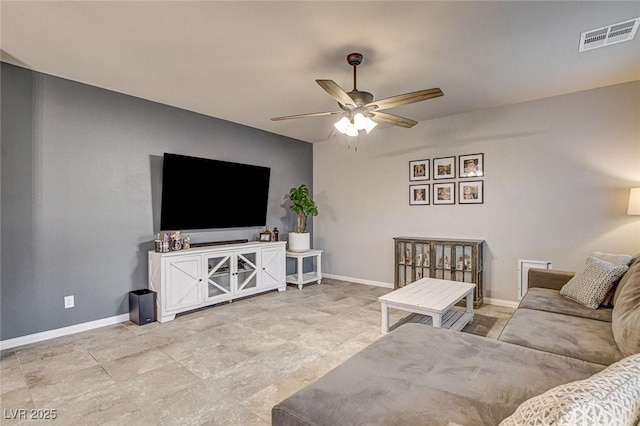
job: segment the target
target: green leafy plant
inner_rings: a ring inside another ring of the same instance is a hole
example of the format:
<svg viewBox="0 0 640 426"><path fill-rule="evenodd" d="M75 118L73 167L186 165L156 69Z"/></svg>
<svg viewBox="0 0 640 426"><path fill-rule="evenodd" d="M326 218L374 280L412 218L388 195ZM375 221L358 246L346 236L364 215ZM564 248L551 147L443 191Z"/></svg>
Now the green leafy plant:
<svg viewBox="0 0 640 426"><path fill-rule="evenodd" d="M309 189L304 183L298 187L291 188L289 192L288 197L292 204L289 209L297 214L297 223L296 232L302 233L306 232L307 220L307 216L318 216L318 210L315 201L309 198Z"/></svg>

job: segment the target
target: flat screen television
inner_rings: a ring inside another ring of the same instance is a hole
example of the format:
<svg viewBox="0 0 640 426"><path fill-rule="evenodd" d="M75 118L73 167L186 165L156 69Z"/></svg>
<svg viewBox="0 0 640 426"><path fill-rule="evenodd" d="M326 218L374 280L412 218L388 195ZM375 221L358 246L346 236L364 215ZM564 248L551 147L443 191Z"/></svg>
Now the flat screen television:
<svg viewBox="0 0 640 426"><path fill-rule="evenodd" d="M270 174L270 168L232 162L165 153L163 157L161 212L160 219L160 231L180 230L191 230L266 226L266 221Z"/></svg>

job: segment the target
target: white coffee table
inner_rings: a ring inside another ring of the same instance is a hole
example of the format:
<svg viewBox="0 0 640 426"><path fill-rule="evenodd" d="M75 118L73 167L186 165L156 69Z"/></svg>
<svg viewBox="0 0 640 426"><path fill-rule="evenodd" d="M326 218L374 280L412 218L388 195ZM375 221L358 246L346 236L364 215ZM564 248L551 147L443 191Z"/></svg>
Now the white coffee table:
<svg viewBox="0 0 640 426"><path fill-rule="evenodd" d="M432 278L424 278L380 297L382 322L381 327L381 333L386 334L389 330L389 316L388 309L392 308L430 316L434 327L441 327L459 331L473 319L473 291L476 284ZM466 310L454 308L454 305L466 297Z"/></svg>

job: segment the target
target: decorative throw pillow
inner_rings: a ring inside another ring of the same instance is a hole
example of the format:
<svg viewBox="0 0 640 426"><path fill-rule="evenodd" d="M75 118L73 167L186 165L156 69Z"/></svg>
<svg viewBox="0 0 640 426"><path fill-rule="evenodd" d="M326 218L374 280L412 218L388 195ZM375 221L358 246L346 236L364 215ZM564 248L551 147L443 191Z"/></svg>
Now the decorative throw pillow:
<svg viewBox="0 0 640 426"><path fill-rule="evenodd" d="M588 257L585 269L574 276L561 288L560 294L591 309L597 309L604 299L607 293L615 281L623 275L628 269L628 265L617 265L592 257Z"/></svg>
<svg viewBox="0 0 640 426"><path fill-rule="evenodd" d="M625 355L640 353L640 262L636 262L625 275L626 282L618 294L618 298L612 313L612 330L614 339L621 352Z"/></svg>
<svg viewBox="0 0 640 426"><path fill-rule="evenodd" d="M637 425L640 418L640 354L627 357L586 379L557 386L522 403L513 414L502 421L499 426L550 425L614 425L618 426Z"/></svg>
<svg viewBox="0 0 640 426"><path fill-rule="evenodd" d="M608 261L615 264L627 264L631 270L632 263L637 260L637 255L635 258L632 256L624 254L613 254L597 252L593 252L591 257L595 257L601 260ZM600 306L602 307L611 308L614 306L615 296L618 288L620 284L626 275L626 272L620 279L615 281L608 292Z"/></svg>
<svg viewBox="0 0 640 426"><path fill-rule="evenodd" d="M632 256L625 254L614 254L599 252L596 251L592 253L590 257L594 257L598 259L619 265L629 265L632 259Z"/></svg>
<svg viewBox="0 0 640 426"><path fill-rule="evenodd" d="M605 297L600 305L600 307L608 308L612 308L613 306L613 298L617 287L617 283L614 283L609 290L605 296Z"/></svg>
<svg viewBox="0 0 640 426"><path fill-rule="evenodd" d="M613 296L612 305L616 306L615 305L621 292L623 288L629 280L630 277L628 273L625 274L620 280L617 286ZM629 265L630 270L637 266L640 262L640 253L635 255Z"/></svg>

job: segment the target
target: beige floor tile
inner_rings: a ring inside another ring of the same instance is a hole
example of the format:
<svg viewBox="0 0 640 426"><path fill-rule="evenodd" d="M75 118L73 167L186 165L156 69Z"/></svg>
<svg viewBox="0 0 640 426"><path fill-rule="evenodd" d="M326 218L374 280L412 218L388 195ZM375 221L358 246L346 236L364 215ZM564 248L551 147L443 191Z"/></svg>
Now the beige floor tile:
<svg viewBox="0 0 640 426"><path fill-rule="evenodd" d="M28 388L26 387L3 392L0 398L0 406L3 410L3 414L6 414L6 411L12 410L27 409L35 408ZM15 417L13 413L9 413L9 418ZM6 416L1 417L6 419Z"/></svg>
<svg viewBox="0 0 640 426"><path fill-rule="evenodd" d="M68 376L79 371L93 367L99 367L98 362L84 349L72 344L67 346L67 351L51 356L25 363L20 360L21 367L29 386L36 386L41 383L49 383L59 378L63 379Z"/></svg>
<svg viewBox="0 0 640 426"><path fill-rule="evenodd" d="M79 396L89 392L107 388L114 383L113 379L109 376L101 366L97 365L92 367L82 369L44 381L40 381L34 384L29 387L34 402L37 407L56 408L66 404Z"/></svg>
<svg viewBox="0 0 640 426"><path fill-rule="evenodd" d="M211 377L238 363L250 358L251 355L230 348L224 345L219 345L207 348L203 348L193 351L191 355L179 361L181 365L188 369L199 378L206 379Z"/></svg>
<svg viewBox="0 0 640 426"><path fill-rule="evenodd" d="M224 411L216 414L212 419L202 424L202 426L271 426L270 416L268 420L267 420L257 415L250 410L241 405L235 405Z"/></svg>
<svg viewBox="0 0 640 426"><path fill-rule="evenodd" d="M16 355L13 349L5 350L0 352L0 372L3 370L7 370L19 367L19 363Z"/></svg>
<svg viewBox="0 0 640 426"><path fill-rule="evenodd" d="M6 369L0 370L0 394L3 395L8 392L11 392L20 389L27 389L28 387L26 380L21 368L18 366L10 369Z"/></svg>
<svg viewBox="0 0 640 426"><path fill-rule="evenodd" d="M118 387L123 396L132 400L136 400L140 405L155 404L167 396L197 383L200 379L190 371L174 361L164 366L136 376L128 380L119 383Z"/></svg>
<svg viewBox="0 0 640 426"><path fill-rule="evenodd" d="M157 349L151 349L122 357L105 363L101 365L113 380L120 382L155 369L160 368L172 362L172 358L163 352Z"/></svg>
<svg viewBox="0 0 640 426"><path fill-rule="evenodd" d="M102 364L117 359L150 350L152 347L137 336L126 336L116 341L110 342L97 346L93 347L87 350L94 358L97 362Z"/></svg>
<svg viewBox="0 0 640 426"><path fill-rule="evenodd" d="M20 363L24 365L36 361L46 360L53 357L69 352L71 350L75 350L75 345L73 344L76 338L75 335L69 335L27 345L15 349L15 353Z"/></svg>
<svg viewBox="0 0 640 426"><path fill-rule="evenodd" d="M99 389L90 390L64 402L57 406L58 423L66 425L81 425L86 426L90 425L117 424L127 424L122 421L129 415L139 410L139 401L131 398L120 390L116 383Z"/></svg>
<svg viewBox="0 0 640 426"><path fill-rule="evenodd" d="M281 380L276 384L272 384L261 390L244 400L241 404L243 406L258 416L266 421L270 421L271 417L271 408L278 403L304 387L305 384L296 380L295 378L288 377Z"/></svg>

